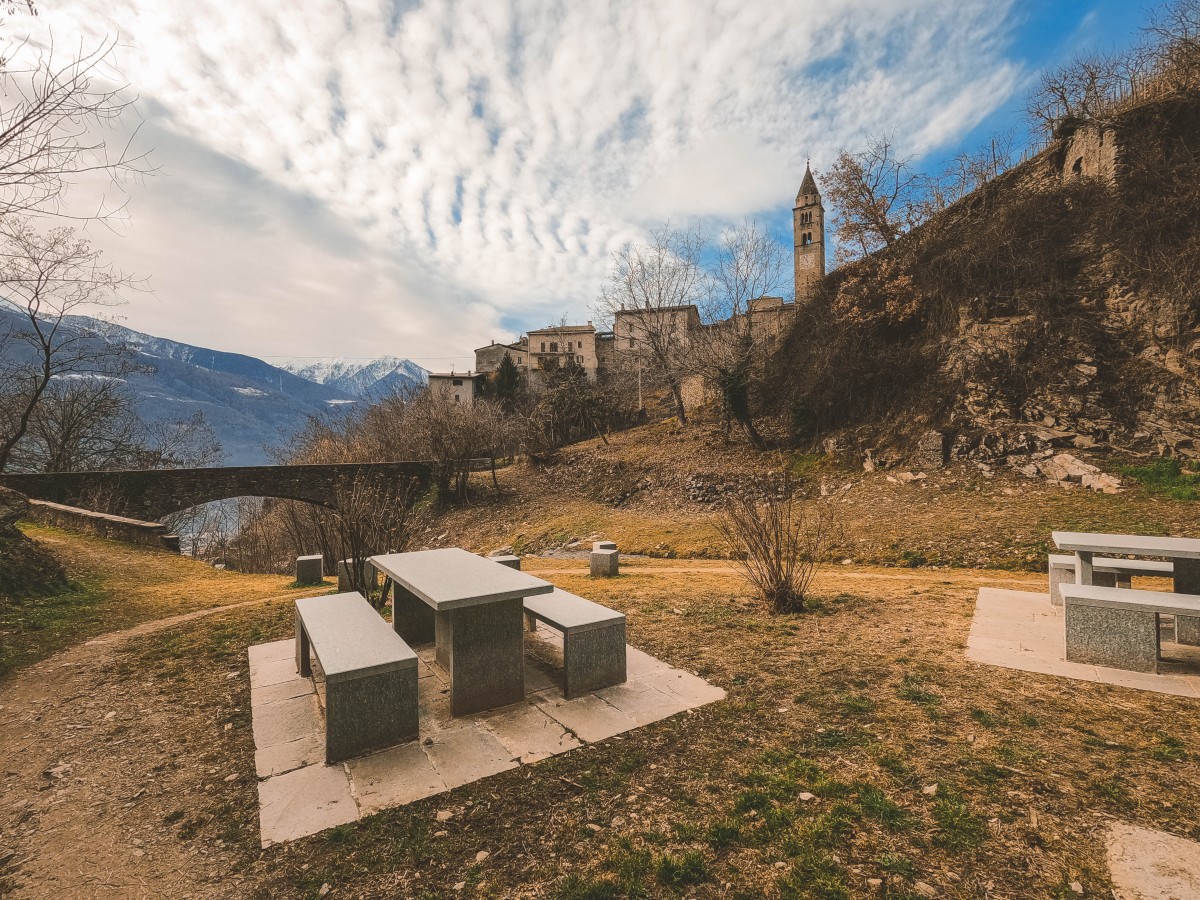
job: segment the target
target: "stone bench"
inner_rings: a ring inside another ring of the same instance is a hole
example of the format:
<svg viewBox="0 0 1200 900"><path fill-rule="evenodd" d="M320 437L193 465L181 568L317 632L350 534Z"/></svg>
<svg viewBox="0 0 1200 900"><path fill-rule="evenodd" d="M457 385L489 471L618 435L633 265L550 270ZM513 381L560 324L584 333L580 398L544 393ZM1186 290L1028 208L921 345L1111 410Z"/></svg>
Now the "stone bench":
<svg viewBox="0 0 1200 900"><path fill-rule="evenodd" d="M564 695L569 700L591 691L626 682L626 617L622 614L585 599L556 588L552 593L524 598L523 604L527 621L532 629L540 621L563 633L565 680Z"/></svg>
<svg viewBox="0 0 1200 900"><path fill-rule="evenodd" d="M1200 616L1200 596L1170 592L1136 590L1094 585L1062 584L1061 589L1064 607L1066 660L1134 671L1158 673L1160 657L1160 614L1174 615L1176 619Z"/></svg>
<svg viewBox="0 0 1200 900"><path fill-rule="evenodd" d="M312 677L314 665L325 680L326 762L331 763L418 738L418 660L413 650L362 596L356 592L297 599L295 603L296 627L296 664L300 677Z"/></svg>
<svg viewBox="0 0 1200 900"><path fill-rule="evenodd" d="M1093 561L1093 584L1104 587L1131 588L1131 576L1172 578L1174 574L1174 564L1170 562L1096 557ZM1049 589L1052 605L1062 606L1060 586L1065 583L1074 583L1077 579L1077 557L1073 554L1049 554Z"/></svg>

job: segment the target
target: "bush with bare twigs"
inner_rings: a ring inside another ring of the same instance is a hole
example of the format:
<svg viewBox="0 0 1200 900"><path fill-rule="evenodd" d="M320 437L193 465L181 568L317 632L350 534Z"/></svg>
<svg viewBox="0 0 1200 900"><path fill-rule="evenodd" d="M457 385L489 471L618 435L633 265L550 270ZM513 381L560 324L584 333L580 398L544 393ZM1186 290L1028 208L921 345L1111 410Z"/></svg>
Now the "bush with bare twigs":
<svg viewBox="0 0 1200 900"><path fill-rule="evenodd" d="M831 545L836 529L836 520L832 506L822 501L797 499L789 482L780 497L761 503L744 496L736 496L728 502L717 527L732 549L733 558L774 613L789 613L803 611L817 562Z"/></svg>

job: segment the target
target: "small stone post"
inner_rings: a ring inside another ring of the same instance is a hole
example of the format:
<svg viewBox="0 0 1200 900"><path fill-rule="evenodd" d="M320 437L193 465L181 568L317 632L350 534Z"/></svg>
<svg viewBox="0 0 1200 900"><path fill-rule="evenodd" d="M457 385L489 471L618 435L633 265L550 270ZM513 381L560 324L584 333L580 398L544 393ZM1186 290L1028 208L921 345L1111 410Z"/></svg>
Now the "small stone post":
<svg viewBox="0 0 1200 900"><path fill-rule="evenodd" d="M619 573L619 563L618 550L614 548L610 549L592 550L590 557L590 574L592 578L603 577L616 577Z"/></svg>
<svg viewBox="0 0 1200 900"><path fill-rule="evenodd" d="M365 591L370 591L375 587L377 580L377 572L368 560L364 558L360 562L360 588L353 587L351 575L353 564L353 559L340 560L337 566L338 588L339 594L361 589Z"/></svg>
<svg viewBox="0 0 1200 900"><path fill-rule="evenodd" d="M321 554L297 557L295 568L295 582L300 585L312 585L321 584L323 580L323 558Z"/></svg>

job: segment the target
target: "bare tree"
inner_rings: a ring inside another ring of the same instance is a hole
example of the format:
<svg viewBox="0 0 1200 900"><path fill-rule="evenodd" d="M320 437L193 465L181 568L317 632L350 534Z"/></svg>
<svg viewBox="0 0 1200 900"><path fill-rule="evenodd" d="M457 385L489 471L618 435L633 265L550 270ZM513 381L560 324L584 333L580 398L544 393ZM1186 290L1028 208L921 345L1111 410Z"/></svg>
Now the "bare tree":
<svg viewBox="0 0 1200 900"><path fill-rule="evenodd" d="M1015 134L1011 130L993 135L986 144L974 151L965 151L955 156L940 175L921 178L919 195L914 201L917 211L916 219L923 221L977 190L1011 167L1016 157Z"/></svg>
<svg viewBox="0 0 1200 900"><path fill-rule="evenodd" d="M1200 0L1176 0L1152 11L1147 25L1143 30L1147 40L1140 51L1145 67L1154 70L1158 76L1164 79L1168 87L1175 90L1195 89L1200 83Z"/></svg>
<svg viewBox="0 0 1200 900"><path fill-rule="evenodd" d="M133 399L122 379L109 377L71 374L52 378L35 407L25 438L16 445L11 456L12 467L27 471L70 472L130 467L138 455L140 423L135 412Z"/></svg>
<svg viewBox="0 0 1200 900"><path fill-rule="evenodd" d="M771 341L781 336L782 320L769 309L759 309L756 305L780 288L790 270L790 253L754 222L746 222L723 233L716 249L709 273L710 294L705 305L708 323L693 342L691 357L694 368L720 398L725 421L736 421L756 448L763 449L765 444L753 422L752 407L752 386L759 378Z"/></svg>
<svg viewBox="0 0 1200 900"><path fill-rule="evenodd" d="M869 140L864 150L854 155L843 148L824 178L826 197L834 208L838 243L837 255L840 263L848 262L890 245L920 221L922 176L913 168L911 157L899 157L889 137L874 137Z"/></svg>
<svg viewBox="0 0 1200 900"><path fill-rule="evenodd" d="M1135 57L1129 54L1107 54L1094 53L1077 56L1065 66L1041 73L1035 88L1026 101L1026 114L1031 123L1050 137L1061 137L1062 129L1076 126L1101 114L1119 88L1130 85L1138 73Z"/></svg>
<svg viewBox="0 0 1200 900"><path fill-rule="evenodd" d="M131 356L123 348L66 323L67 316L86 308L111 306L119 302L118 290L129 283L128 278L102 263L100 253L70 228L56 228L42 234L26 219L10 219L0 254L0 307L8 345L0 373L0 471L4 471L14 447L26 434L39 401L54 378L72 375L83 377L117 377L131 370Z"/></svg>
<svg viewBox="0 0 1200 900"><path fill-rule="evenodd" d="M103 132L115 129L134 100L126 96L126 86L111 87L111 81L104 71L116 42L110 38L91 51L82 48L65 63L56 58L54 49L35 51L26 42L6 52L0 72L5 101L0 107L0 218L16 215L64 216L63 196L76 179L88 173L103 173L119 186L122 177L152 173L147 154L132 150L137 128L122 141L117 151L111 153ZM124 204L106 208L103 199L99 208L89 215L72 214L73 218L107 218L120 212Z"/></svg>
<svg viewBox="0 0 1200 900"><path fill-rule="evenodd" d="M682 424L687 422L682 385L687 366L687 353L694 328L699 322L698 304L706 294L706 280L701 261L703 243L698 233L673 231L665 226L652 232L647 244L628 244L614 253L609 282L597 302L597 313L600 319L614 322L617 345L615 352L634 365L645 365L664 382L670 392L676 416Z"/></svg>

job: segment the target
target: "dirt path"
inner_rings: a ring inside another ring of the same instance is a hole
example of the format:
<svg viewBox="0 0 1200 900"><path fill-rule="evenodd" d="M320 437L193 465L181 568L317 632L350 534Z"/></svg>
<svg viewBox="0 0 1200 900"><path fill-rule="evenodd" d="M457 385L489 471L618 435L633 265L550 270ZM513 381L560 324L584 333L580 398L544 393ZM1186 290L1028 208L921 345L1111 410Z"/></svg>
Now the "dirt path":
<svg viewBox="0 0 1200 900"><path fill-rule="evenodd" d="M194 800L211 803L213 791L253 791L253 774L232 764L245 750L222 749L246 730L240 723L205 721L203 702L133 667L123 649L180 625L222 614L235 616L290 599L291 594L251 600L165 617L93 638L16 674L0 691L0 757L5 760L0 812L0 855L15 854L6 865L9 880L0 883L22 897L100 896L171 897L238 895L247 889L237 852L227 852L221 839L203 844L179 840ZM968 589L980 583L1034 583L1029 575L953 570L845 571L833 566L818 573L819 590L849 590L865 581L890 582L898 593L910 594L935 585ZM733 575L737 569L728 565L657 561L625 568L628 575L670 578L691 573ZM212 673L218 691L233 695L237 707L249 706L245 662L238 671ZM529 569L545 576L582 575L583 565L569 567L556 560L544 568L531 559ZM236 825L257 828L257 822L244 821Z"/></svg>

